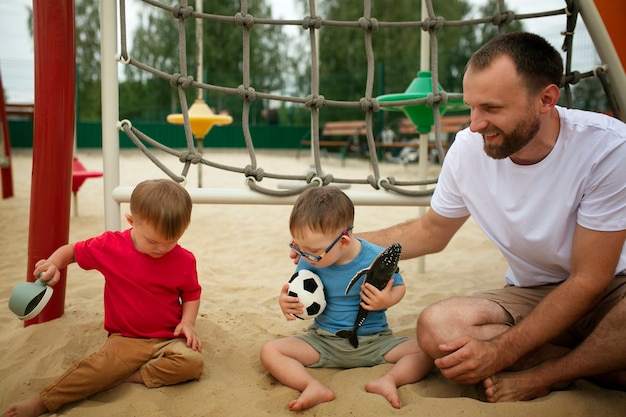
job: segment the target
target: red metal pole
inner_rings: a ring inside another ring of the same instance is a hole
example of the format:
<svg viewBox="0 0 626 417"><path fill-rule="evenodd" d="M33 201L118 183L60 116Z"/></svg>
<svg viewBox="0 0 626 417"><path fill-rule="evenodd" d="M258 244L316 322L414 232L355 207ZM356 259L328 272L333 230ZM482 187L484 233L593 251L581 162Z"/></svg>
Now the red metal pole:
<svg viewBox="0 0 626 417"><path fill-rule="evenodd" d="M8 166L4 166L0 167L0 174L2 186L2 198L5 199L13 197L13 185L11 161L10 157L11 153L10 148L10 140L8 128L8 124L6 114L6 105L1 74L0 75L0 125L1 133L3 136L3 140L4 154L7 158Z"/></svg>
<svg viewBox="0 0 626 417"><path fill-rule="evenodd" d="M54 250L68 242L71 200L72 161L75 118L75 32L73 0L50 1L46 0L33 0L35 62L35 98L32 181L31 192L27 274L27 281L34 281L33 273L35 262L47 258ZM64 309L66 282L66 270L61 272L61 280L54 288L54 294L46 307L36 318L25 322L25 326L52 320L63 315Z"/></svg>

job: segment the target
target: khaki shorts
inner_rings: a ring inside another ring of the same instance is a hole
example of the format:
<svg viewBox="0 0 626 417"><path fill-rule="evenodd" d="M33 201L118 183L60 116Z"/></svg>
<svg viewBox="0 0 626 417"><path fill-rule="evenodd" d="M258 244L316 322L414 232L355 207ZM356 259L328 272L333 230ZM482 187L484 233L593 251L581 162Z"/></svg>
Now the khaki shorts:
<svg viewBox="0 0 626 417"><path fill-rule="evenodd" d="M411 339L404 337L400 337L393 335L392 331L388 329L378 333L358 337L359 343L358 348L354 348L347 339L341 338L314 325L312 325L305 334L293 336L305 341L320 353L320 360L316 363L308 366L312 368L332 367L349 369L347 368L367 367L387 363L382 357L396 346Z"/></svg>
<svg viewBox="0 0 626 417"><path fill-rule="evenodd" d="M535 287L521 287L509 286L499 289L477 292L471 296L489 300L501 306L510 316L510 322L505 323L513 326L528 316L541 301L560 284L549 284ZM610 285L601 301L569 329L551 341L555 344L570 347L574 347L587 337L606 314L626 296L626 276L616 276Z"/></svg>

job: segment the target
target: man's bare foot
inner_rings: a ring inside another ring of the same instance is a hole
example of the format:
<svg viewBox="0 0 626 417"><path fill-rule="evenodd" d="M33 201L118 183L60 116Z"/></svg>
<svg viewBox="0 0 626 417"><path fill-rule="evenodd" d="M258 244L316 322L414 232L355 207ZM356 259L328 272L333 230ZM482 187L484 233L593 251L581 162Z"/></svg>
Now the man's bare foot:
<svg viewBox="0 0 626 417"><path fill-rule="evenodd" d="M402 407L397 388L394 380L388 375L385 375L377 379L370 381L366 384L365 388L367 392L381 395L389 401L393 408L399 409Z"/></svg>
<svg viewBox="0 0 626 417"><path fill-rule="evenodd" d="M7 410L7 416L10 417L35 417L44 414L48 411L38 394L16 404L10 406Z"/></svg>
<svg viewBox="0 0 626 417"><path fill-rule="evenodd" d="M488 401L492 403L499 402L508 402L532 400L547 395L550 391L550 386L546 386L544 380L533 377L532 371L520 371L522 372L504 373L500 373L486 379L483 383Z"/></svg>
<svg viewBox="0 0 626 417"><path fill-rule="evenodd" d="M301 411L315 406L321 403L333 401L336 398L333 392L318 381L314 381L304 389L298 399L288 402L288 408L292 411Z"/></svg>
<svg viewBox="0 0 626 417"><path fill-rule="evenodd" d="M139 370L137 370L137 371L129 376L124 382L132 383L145 384L142 376Z"/></svg>

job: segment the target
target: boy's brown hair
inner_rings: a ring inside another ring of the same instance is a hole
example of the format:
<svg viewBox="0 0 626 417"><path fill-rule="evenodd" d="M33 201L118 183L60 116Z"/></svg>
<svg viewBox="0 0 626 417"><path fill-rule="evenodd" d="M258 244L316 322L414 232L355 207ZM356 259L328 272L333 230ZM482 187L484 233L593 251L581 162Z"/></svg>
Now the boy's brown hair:
<svg viewBox="0 0 626 417"><path fill-rule="evenodd" d="M146 222L165 239L172 240L180 238L189 225L191 220L192 203L190 195L182 186L172 180L162 179L146 180L138 184L131 195L130 202L130 211L133 217L139 218Z"/></svg>
<svg viewBox="0 0 626 417"><path fill-rule="evenodd" d="M301 234L303 229L308 229L326 234L333 234L344 230L353 225L354 217L354 206L349 197L338 188L331 186L326 186L322 187L313 187L306 190L300 195L293 206L289 221L290 232L294 236Z"/></svg>

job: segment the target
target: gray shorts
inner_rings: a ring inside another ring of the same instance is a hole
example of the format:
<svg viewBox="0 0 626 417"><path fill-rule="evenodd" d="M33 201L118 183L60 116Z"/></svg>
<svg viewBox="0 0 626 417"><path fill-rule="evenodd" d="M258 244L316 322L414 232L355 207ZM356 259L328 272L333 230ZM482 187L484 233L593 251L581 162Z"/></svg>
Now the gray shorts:
<svg viewBox="0 0 626 417"><path fill-rule="evenodd" d="M354 348L347 339L338 337L331 333L312 325L309 328L307 333L294 336L305 341L320 353L320 360L316 363L308 366L312 368L332 367L349 369L347 368L367 367L387 363L382 357L396 346L411 339L404 337L400 337L393 335L392 331L388 329L378 333L358 337L359 343L358 348Z"/></svg>
<svg viewBox="0 0 626 417"><path fill-rule="evenodd" d="M511 322L506 323L512 326L518 323L530 314L539 303L560 284L550 284L534 287L523 287L507 286L503 288L479 292L471 296L494 301L509 313ZM616 276L611 283L604 296L599 303L570 328L551 342L555 344L570 347L574 347L587 337L606 314L626 296L626 276Z"/></svg>

